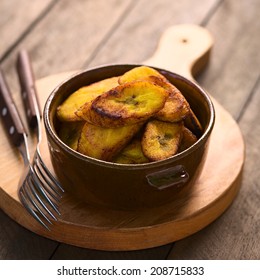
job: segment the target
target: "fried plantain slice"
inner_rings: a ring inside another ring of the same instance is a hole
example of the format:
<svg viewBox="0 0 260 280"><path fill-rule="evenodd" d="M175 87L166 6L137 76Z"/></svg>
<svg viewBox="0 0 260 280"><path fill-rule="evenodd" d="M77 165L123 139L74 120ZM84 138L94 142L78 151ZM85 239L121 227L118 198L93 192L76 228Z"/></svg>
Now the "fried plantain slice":
<svg viewBox="0 0 260 280"><path fill-rule="evenodd" d="M60 121L74 121L83 120L79 117L75 113L79 108L85 104L85 106L91 106L91 102L99 95L105 92L118 85L118 77L113 77L111 78L105 79L87 86L82 87L70 95L57 109L57 117L58 117Z"/></svg>
<svg viewBox="0 0 260 280"><path fill-rule="evenodd" d="M122 84L126 82L130 82L136 80L144 80L152 82L162 87L169 92L169 96L166 101L165 106L157 114L156 112L155 118L159 120L173 122L177 122L183 120L189 112L189 105L179 90L173 85L162 75L156 70L150 67L144 66L140 66L142 67L137 67L132 69L124 74L119 78L119 83Z"/></svg>
<svg viewBox="0 0 260 280"><path fill-rule="evenodd" d="M93 124L104 127L118 127L137 123L145 121L157 112L162 109L168 96L168 92L161 87L153 83L146 81L135 81L133 82L127 83L120 85L109 91L97 97L93 102L90 108L85 109L84 106L80 108L81 113L79 113L81 117L87 121L89 121Z"/></svg>
<svg viewBox="0 0 260 280"><path fill-rule="evenodd" d="M166 78L153 68L146 66L140 66L132 69L123 74L118 80L119 84L122 84L134 81L136 80L145 79L148 77L153 76L159 77L163 80L166 80Z"/></svg>
<svg viewBox="0 0 260 280"><path fill-rule="evenodd" d="M181 142L182 134L183 122L175 123L165 122L157 120L152 120L147 123L144 134L143 135L141 145L142 143L142 149L145 156L152 161L156 161L165 159L176 154L179 148Z"/></svg>
<svg viewBox="0 0 260 280"><path fill-rule="evenodd" d="M84 122L63 122L65 123L61 123L61 126L58 133L61 140L72 149L77 150L78 142L79 136L80 138L81 131L84 125Z"/></svg>
<svg viewBox="0 0 260 280"><path fill-rule="evenodd" d="M145 163L149 162L148 158L145 157L142 150L141 141L140 139L135 138L117 155L113 161L113 162L117 163L128 164L138 164Z"/></svg>
<svg viewBox="0 0 260 280"><path fill-rule="evenodd" d="M190 112L190 107L184 97L176 87L176 90L170 92L169 96L166 101L164 107L158 112L154 115L154 118L163 121L174 122L178 122L186 118L186 117Z"/></svg>
<svg viewBox="0 0 260 280"><path fill-rule="evenodd" d="M202 126L200 122L191 108L190 110L186 117L184 121L185 126L195 134L198 139L203 133L203 129Z"/></svg>
<svg viewBox="0 0 260 280"><path fill-rule="evenodd" d="M165 89L169 92L169 95L165 103L165 105L159 112L155 114L155 118L159 120L171 122L178 122L186 118L186 117L190 112L190 108L189 104L179 89L165 79L164 80L159 77L155 76L151 76L147 78L151 81L153 81L157 84Z"/></svg>
<svg viewBox="0 0 260 280"><path fill-rule="evenodd" d="M182 140L180 145L178 153L179 152L183 151L185 150L194 144L198 140L196 136L187 128L184 125L182 133L183 132Z"/></svg>
<svg viewBox="0 0 260 280"><path fill-rule="evenodd" d="M166 79L167 78L158 72L158 71L153 68L146 66L139 66L141 67L137 67L130 70L124 74L119 78L119 84L123 84L129 82L140 80L142 80L149 81L158 85L162 87L170 92L173 90L173 85Z"/></svg>
<svg viewBox="0 0 260 280"><path fill-rule="evenodd" d="M185 119L185 125L191 129L195 133L198 138L203 134L203 129L198 119L193 111L190 106L188 102L179 89L169 82L168 83L167 79L163 80L159 77L151 76L146 78L152 81L166 89L170 93L165 103L165 106L157 114L156 112L155 118L159 120L171 122L177 122Z"/></svg>
<svg viewBox="0 0 260 280"><path fill-rule="evenodd" d="M88 156L98 159L109 161L119 152L123 149L137 132L141 128L142 124L136 125L125 126L116 128L105 128L97 126L91 124L86 122L82 129L82 131L78 142L78 146L77 150L81 153Z"/></svg>

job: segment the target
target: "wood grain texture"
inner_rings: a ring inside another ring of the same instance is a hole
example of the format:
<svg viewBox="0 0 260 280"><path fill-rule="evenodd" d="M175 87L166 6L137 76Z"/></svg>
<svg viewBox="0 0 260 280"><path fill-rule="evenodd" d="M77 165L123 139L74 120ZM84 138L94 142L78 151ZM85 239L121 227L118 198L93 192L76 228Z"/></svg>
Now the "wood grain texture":
<svg viewBox="0 0 260 280"><path fill-rule="evenodd" d="M2 0L0 3L0 7L1 15L0 20L1 34L0 57L0 61L3 60L8 53L25 35L28 31L36 22L38 18L44 15L49 7L52 6L55 1L49 0L39 0L33 1L27 0L23 1L11 0Z"/></svg>
<svg viewBox="0 0 260 280"><path fill-rule="evenodd" d="M36 77L43 76L50 73L67 69L79 68L86 57L94 51L96 46L105 34L118 19L128 6L131 1L76 1L63 1L51 9L26 36L23 36L23 30L22 25L27 26L33 22L36 13L25 14L29 11L32 11L46 5L46 1L19 1L5 1L4 12L15 14L15 19L18 23L14 33L12 18L7 16L5 24L1 26L1 34L4 29L13 36L13 40L17 40L21 37L24 37L8 56L1 65L5 73L10 86L14 94L14 98L19 107L22 108L19 92L18 80L14 68L17 53L20 48L27 48L33 61L33 66L35 71ZM5 222L1 223L0 231L1 243L7 245L1 247L0 255L0 259L48 259L52 254L58 243L33 234L14 223L1 211L1 216L5 217ZM32 238L32 246L28 246L28 251L24 250L22 245L20 250L18 244L28 244ZM16 242L9 238L15 233L16 237ZM13 8L25 5L19 11ZM14 175L9 175L13 178L16 179ZM18 152L14 152L18 158ZM10 148L9 143L5 145ZM2 0L0 5L4 5ZM1 162L1 166L5 163Z"/></svg>
<svg viewBox="0 0 260 280"><path fill-rule="evenodd" d="M211 62L207 72L203 73L199 79L207 90L223 104L238 121L246 142L246 159L241 191L232 206L225 215L209 226L205 230L175 244L174 248L168 258L171 259L260 259L260 249L258 240L260 239L259 216L259 173L258 169L259 163L259 124L257 120L259 116L259 70L260 58L258 50L260 46L259 37L259 17L257 16L260 5L259 1L250 1L231 2L225 0L208 22L207 27L216 39Z"/></svg>
<svg viewBox="0 0 260 280"><path fill-rule="evenodd" d="M23 228L11 219L1 210L0 213L1 226L0 233L0 260L17 260L24 259L22 260L43 259L49 259L50 253L54 251L57 246L57 242L52 241L31 232Z"/></svg>
<svg viewBox="0 0 260 280"><path fill-rule="evenodd" d="M36 71L36 76L40 77L63 70L75 68L74 59L79 59L80 63L87 61L89 56L99 58L95 56L98 52L92 54L91 51L95 52L95 46L91 47L92 43L96 36L100 37L97 41L103 47L109 39L109 37L104 38L104 33L100 33L101 28L107 26L107 17L103 17L104 11L113 16L116 10L122 6L121 1L114 1L111 5L111 0L108 6L102 6L105 1L94 1L100 3L100 17L95 17L95 8L86 10L84 14L92 13L92 16L85 15L87 18L91 17L93 26L89 27L95 30L91 34L91 41L88 37L84 42L84 47L88 48L88 52L77 53L77 57L73 56L65 55L66 59L61 61L56 58L60 52L71 54L70 45L65 44L61 47L56 45L57 41L50 38L49 31L59 27L61 33L66 34L67 28L64 27L64 22L69 15L73 16L73 9L70 9L70 4L59 4L64 6L63 9L56 7L54 12L49 15L38 25L36 31L32 29L27 36L8 57L8 58L2 66L14 92L18 92L17 79L13 66L16 54L16 50L22 47L26 47L33 56L33 65ZM147 15L152 19L156 13L158 6L160 6L160 15L167 13L168 20L164 21L164 25L160 27L160 21L157 21L157 26L153 32L151 27L150 34L156 31L156 37L152 40L145 39L143 53L143 57L147 58L151 54L153 50L149 48L149 53L144 50L151 46L155 47L161 31L166 27L174 23L189 21L190 22L195 22L190 15L190 10L186 8L192 7L194 1L185 1L184 9L177 3L172 6L172 10L176 11L174 17L168 12L167 5L162 6L160 1L153 1L152 4L154 8L150 8L151 14ZM196 19L198 22L208 15L210 8L205 1L204 5L196 6L200 10L199 15ZM132 20L128 19L128 24L132 25L135 20L140 20L140 14L144 12L146 7L141 5L132 16ZM124 22L124 15L127 19L127 10L126 14L121 13L118 19L117 25L110 29L110 32L120 31L122 27L121 22ZM41 45L41 39L43 33L45 38L50 44L46 44L50 47L44 52L40 51L45 47ZM16 230L22 234L22 236L25 231L29 239L31 233L14 224L12 230ZM1 232L2 240L8 239L9 233L8 224L6 224L5 230ZM71 38L77 41L78 32L83 32L78 24L79 28L72 34L70 34ZM49 241L42 242L42 238L38 238L39 242L44 248ZM126 55L133 54L132 50L127 48L125 52ZM139 254L146 258L146 250ZM107 48L107 57L113 48ZM16 256L14 248L13 250L13 259ZM17 253L18 258L23 258L23 256ZM162 254L158 254L158 258L163 258ZM17 6L17 3L14 2L12 6ZM128 32L123 35L129 37ZM78 15L82 21L82 12L80 16ZM83 64L80 64L75 67L78 68ZM72 250L74 247L66 246ZM10 27L10 22L8 23L8 30ZM15 99L19 102L19 96ZM154 256L156 256L156 250L154 250ZM95 253L91 254L95 259ZM99 28L94 28L97 24ZM135 60L143 59L139 57ZM134 257L133 253L129 255ZM58 248L62 249L63 245ZM168 249L165 253L167 256ZM151 1L147 4L151 5ZM174 8L176 4L178 8ZM138 55L135 51L134 55ZM211 1L213 6L214 1ZM172 4L171 0L169 3Z"/></svg>
<svg viewBox="0 0 260 280"><path fill-rule="evenodd" d="M247 152L241 191L231 207L225 214L225 215L206 228L205 230L175 244L174 248L169 256L169 259L255 259L260 260L260 245L258 241L260 237L260 225L259 218L260 214L259 207L260 196L259 185L259 166L260 162L259 157L259 142L260 128L256 121L260 116L259 112L260 100L260 85L259 80L253 92L251 101L242 117L241 116L240 125L246 140Z"/></svg>
<svg viewBox="0 0 260 280"><path fill-rule="evenodd" d="M34 68L37 68L37 77L42 77L49 74L80 67L84 64L92 66L103 63L126 62L140 62L151 56L155 49L162 31L173 24L184 23L204 23L214 37L214 47L209 67L199 78L199 83L207 89L236 118L241 119L240 124L247 143L247 155L242 188L235 202L225 214L213 224L194 236L177 243L173 248L171 257L176 259L187 258L207 259L222 258L259 258L259 183L258 161L259 157L258 108L259 102L256 97L259 93L259 86L257 82L259 75L259 0L223 1L204 1L199 5L194 5L194 1L165 1L169 5L162 5L162 1L154 1L132 1L135 5L129 6L129 16L125 9L119 14L118 21L106 33L102 33L98 40L94 38L107 23L107 18L92 16L92 25L100 24L91 37L97 44L91 49L92 42L88 38L84 40L85 48L89 50L87 58L82 50L76 57L71 50L71 44L65 44L60 48L54 39L49 38L53 28L57 27L64 34L77 42L77 33L82 34L83 30L75 29L73 33L65 34L69 27L64 23L66 19L65 15L74 14L69 4L61 4L64 8L55 9L55 13L41 20L41 25L37 25L37 32L32 30L8 56L2 65L8 77L14 92L17 92L17 79L13 65L17 50L22 46L28 48L33 55ZM35 235L16 224L8 217L2 213L0 218L1 222L0 230L1 242L0 259L11 258L48 258L47 253L42 255L41 251L47 252L48 247L50 257L53 252L53 242ZM71 246L61 244L55 254L59 257L69 258L91 258L95 259L116 258L117 253L110 254L99 251L75 248ZM170 245L164 250L158 249L138 251L138 258L149 259L152 253L154 258L162 259L167 256ZM120 8L123 1L111 1L114 3L99 12L114 15L115 9ZM21 30L13 27L12 20L4 22L6 32L17 30L15 38L19 37ZM16 19L21 27L27 15L20 14L18 10L13 9L12 13L16 13ZM118 253L118 258L135 258L136 253ZM27 1L12 0L4 2L12 3L11 7L18 7ZM32 235L37 248L36 253L28 244ZM49 43L47 49L45 45L41 46L41 39L44 35ZM27 251L19 248L19 244L23 243L27 244ZM137 43L130 41L136 33ZM75 65L73 59L77 60L81 65ZM12 241L15 232L16 242ZM61 51L62 59L58 58ZM57 26L53 21L58 20ZM37 0L37 4L44 1ZM236 240L234 249L233 240ZM85 12L91 13L92 9ZM73 57L65 54L73 54ZM1 35L3 30L1 26Z"/></svg>
<svg viewBox="0 0 260 280"><path fill-rule="evenodd" d="M1 65L6 73L8 81L12 81L15 74L13 69L17 53L19 49L23 48L27 49L33 62L35 76L39 78L56 73L82 68L82 62L90 56L95 50L97 46L109 32L117 23L121 16L129 7L131 0L121 1L116 0L106 1L101 0L91 1L80 0L72 2L68 0L58 1L58 2L49 12L22 41L14 50L7 60ZM9 82L13 91L17 91L17 83Z"/></svg>
<svg viewBox="0 0 260 280"><path fill-rule="evenodd" d="M38 234L55 240L82 247L96 249L116 251L121 250L132 250L143 249L166 244L183 238L201 229L210 223L223 213L233 200L240 187L240 180L244 157L244 146L240 131L235 122L230 116L215 100L216 119L204 168L199 178L193 185L191 189L182 189L169 203L162 206L132 210L115 210L97 205L92 206L73 199L69 194L64 196L61 202L60 209L62 215L49 232L40 226L26 211L19 202L17 195L17 186L22 170L20 169L21 161L15 155L13 161L10 149L8 157L4 161L9 164L12 160L12 165L3 167L1 177L0 202L4 211L20 224ZM44 78L37 83L41 103L44 103L48 95L49 89L70 75L66 73ZM44 156L44 161L52 171L46 140L44 136L40 150ZM222 150L226 151L225 161L219 159ZM0 148L1 154L7 147L2 144ZM14 178L10 175L15 173L16 169Z"/></svg>
<svg viewBox="0 0 260 280"><path fill-rule="evenodd" d="M196 5L196 9L193 10L194 2L190 0L178 1L167 0L161 1L140 0L123 20L120 25L99 49L99 50L91 60L86 60L84 64L85 67L92 67L103 64L118 63L139 63L149 58L154 52L157 47L158 42L163 31L170 26L183 23L192 24L199 24L204 18L217 1L213 0L201 0L200 5Z"/></svg>
<svg viewBox="0 0 260 280"><path fill-rule="evenodd" d="M143 249L166 244L183 238L203 228L222 214L233 200L239 190L241 173L244 159L244 144L240 131L235 122L230 116L215 100L216 119L204 168L198 180L194 182L192 188L184 189L174 196L171 202L162 206L125 211L115 210L97 205L92 206L73 199L69 194L64 196L61 202L60 209L62 216L52 227L50 232L45 230L34 220L30 216L20 204L17 195L17 188L18 180L21 175L20 167L21 163L17 157L13 160L10 151L6 158L6 162L12 161L14 165L2 169L1 180L5 179L0 190L0 201L4 211L20 224L41 235L55 240L82 247L105 250L132 250ZM187 59L187 69L191 69L192 65L201 57L205 59L204 54L208 52L212 46L210 35L202 29L192 25L180 25L167 30L164 34L165 41L154 57L156 62L159 56L161 62L174 60L173 54L165 56L159 52L164 50L167 44L174 46L179 38L179 33L185 33L186 42L186 52L182 53L183 59ZM69 72L44 78L37 83L38 90L41 103L44 104L51 89L71 75ZM41 149L46 164L52 169L50 161L46 139L43 138ZM220 152L222 149L226 150L226 158L218 166ZM4 152L6 138L0 148ZM15 174L13 170L17 170L15 178L10 175ZM172 48L177 51L178 45ZM197 36L193 37L194 32ZM194 43L197 38L198 42Z"/></svg>
<svg viewBox="0 0 260 280"><path fill-rule="evenodd" d="M204 28L197 25L187 24L180 24L167 28L163 33L154 54L144 62L145 64L159 67L163 69L168 69L181 75L191 80L194 80L195 75L201 72L209 62L210 54L212 50L214 42L212 35Z"/></svg>
<svg viewBox="0 0 260 280"><path fill-rule="evenodd" d="M212 16L205 27L206 27L215 39L214 47L212 53L212 59L208 68L198 81L231 113L233 117L237 119L252 90L259 75L260 55L259 51L260 47L259 33L260 27L259 13L260 7L260 2L257 0L243 0L239 1L223 1L216 11Z"/></svg>

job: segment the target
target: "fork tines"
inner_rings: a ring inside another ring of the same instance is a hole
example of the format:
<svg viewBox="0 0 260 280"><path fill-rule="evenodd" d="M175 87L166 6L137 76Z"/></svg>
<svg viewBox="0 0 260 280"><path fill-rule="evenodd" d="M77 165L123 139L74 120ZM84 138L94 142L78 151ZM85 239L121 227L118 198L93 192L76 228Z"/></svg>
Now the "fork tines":
<svg viewBox="0 0 260 280"><path fill-rule="evenodd" d="M61 215L60 214L57 203L59 203L62 196L63 190L62 188L55 178L50 172L45 165L39 153L36 152L32 163L29 168L29 172L21 187L19 192L20 198L23 204L33 217L37 219L46 229L50 230L47 224L52 224L52 221L57 221L57 215Z"/></svg>

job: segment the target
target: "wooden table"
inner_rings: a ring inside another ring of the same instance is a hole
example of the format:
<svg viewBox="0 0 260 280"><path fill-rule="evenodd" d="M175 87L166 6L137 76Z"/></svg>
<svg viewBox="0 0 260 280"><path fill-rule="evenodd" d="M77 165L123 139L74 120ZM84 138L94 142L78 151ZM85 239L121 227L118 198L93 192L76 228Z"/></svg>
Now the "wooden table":
<svg viewBox="0 0 260 280"><path fill-rule="evenodd" d="M127 0L123 1L113 0L108 1L102 0L89 1L85 0L70 1L66 0L41 0L33 1L3 0L0 4L1 15L0 22L1 41L0 48L0 62L13 93L18 93L18 81L14 65L18 50L24 47L28 50L32 59L36 77L39 78L58 73L110 63L138 63L144 61L153 54L163 31L170 26L182 23L191 23L203 26L209 30L215 39L210 65L196 80L228 111L239 124L246 143L246 158L241 189L237 197L227 211L214 222L196 234L174 243L155 248L136 251L113 252L85 249L53 241L30 232L13 221L4 212L0 210L0 259L260 259L260 226L259 151L260 145L259 139L260 131L259 118L260 88L259 81L260 49L259 38L260 22L258 13L260 6L259 0L222 1L216 0L201 0L198 6L191 0L178 1L166 0Z"/></svg>

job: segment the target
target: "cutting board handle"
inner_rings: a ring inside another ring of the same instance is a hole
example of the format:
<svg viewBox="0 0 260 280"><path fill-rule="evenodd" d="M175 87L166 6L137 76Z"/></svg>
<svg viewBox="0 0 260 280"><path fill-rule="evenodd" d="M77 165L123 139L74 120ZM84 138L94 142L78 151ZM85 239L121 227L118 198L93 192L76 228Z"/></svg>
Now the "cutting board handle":
<svg viewBox="0 0 260 280"><path fill-rule="evenodd" d="M148 59L143 63L147 65L159 67L182 75L189 79L193 79L207 64L209 60L210 54L213 44L213 39L209 31L202 27L197 25L187 24L171 26L163 33L160 40L156 52Z"/></svg>

